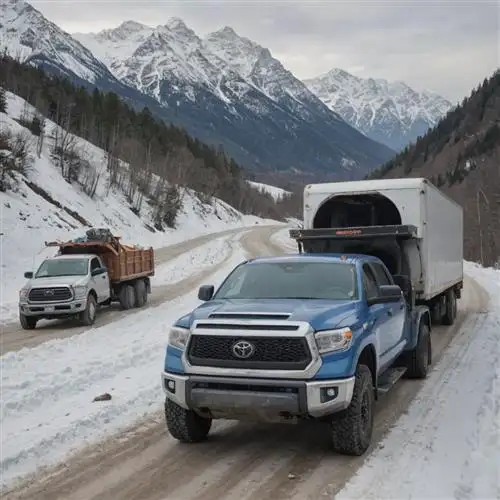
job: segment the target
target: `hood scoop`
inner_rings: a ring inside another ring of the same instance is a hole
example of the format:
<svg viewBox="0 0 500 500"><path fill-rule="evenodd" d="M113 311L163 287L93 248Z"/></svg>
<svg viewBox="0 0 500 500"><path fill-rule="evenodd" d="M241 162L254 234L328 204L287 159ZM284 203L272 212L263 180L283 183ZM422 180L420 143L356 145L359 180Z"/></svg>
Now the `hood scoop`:
<svg viewBox="0 0 500 500"><path fill-rule="evenodd" d="M238 319L247 320L286 320L290 317L291 313L227 313L213 313L209 315L209 319L229 319L240 320Z"/></svg>

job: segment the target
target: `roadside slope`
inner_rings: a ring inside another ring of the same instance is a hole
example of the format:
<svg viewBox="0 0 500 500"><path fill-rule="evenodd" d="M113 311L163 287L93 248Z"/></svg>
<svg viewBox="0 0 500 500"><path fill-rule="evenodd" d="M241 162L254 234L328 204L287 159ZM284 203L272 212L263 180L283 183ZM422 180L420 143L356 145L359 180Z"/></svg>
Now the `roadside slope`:
<svg viewBox="0 0 500 500"><path fill-rule="evenodd" d="M263 498L313 500L338 492L365 460L365 457L351 458L332 454L329 450L323 425L276 426L216 421L208 441L199 445L185 446L172 439L166 431L162 413L158 413L121 433L119 440L115 436L93 447L87 448L45 477L36 477L25 487L4 496L5 500L36 498L40 500L115 500L119 498L130 500L214 500L238 498L242 500L259 500ZM488 304L488 294L478 283L467 277L456 324L451 327L438 327L433 330L434 363L438 362L447 346L456 334L463 332L464 323L471 314L485 311ZM405 411L425 382L419 381L403 381L392 390L377 407L376 423L372 451L395 422ZM261 253L275 253L280 249L275 244L253 247Z"/></svg>

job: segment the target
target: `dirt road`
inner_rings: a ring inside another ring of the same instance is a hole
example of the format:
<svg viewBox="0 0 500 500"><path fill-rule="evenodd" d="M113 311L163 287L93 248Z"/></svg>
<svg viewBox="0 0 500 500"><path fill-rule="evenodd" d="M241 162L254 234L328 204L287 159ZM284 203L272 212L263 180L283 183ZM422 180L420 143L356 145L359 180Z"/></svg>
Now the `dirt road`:
<svg viewBox="0 0 500 500"><path fill-rule="evenodd" d="M159 249L155 251L156 266L164 264L213 240L226 236L247 232L240 240L245 250L252 255L257 255L261 250L268 253L279 248L269 240L272 234L284 226L257 226L234 229L202 236ZM56 320L52 321L42 321L35 330L23 330L17 322L0 327L0 345L1 355L26 347L32 347L52 339L72 336L86 331L89 327L83 327L70 321ZM148 301L148 306L153 307L186 293L208 276L223 266L225 261L219 264L209 267L174 284L154 287ZM108 324L127 315L136 313L143 309L134 309L126 311L120 310L119 304L113 304L109 307L100 308L94 328Z"/></svg>
<svg viewBox="0 0 500 500"><path fill-rule="evenodd" d="M251 500L274 499L315 500L336 494L364 461L363 457L351 458L333 454L329 449L324 427L320 424L280 425L260 425L215 421L208 442L195 445L181 445L167 434L162 414L158 414L146 422L96 446L84 450L61 466L43 477L37 477L31 483L13 492L4 494L4 499L69 500L211 500L228 499ZM488 308L488 294L475 282L467 278L456 324L452 327L436 327L433 331L434 365L440 359L445 348L460 329L467 317L480 314ZM423 382L406 380L401 382L378 403L372 450L395 421L407 408ZM257 245L254 250L263 250L249 234L246 244ZM276 254L280 249L267 247Z"/></svg>

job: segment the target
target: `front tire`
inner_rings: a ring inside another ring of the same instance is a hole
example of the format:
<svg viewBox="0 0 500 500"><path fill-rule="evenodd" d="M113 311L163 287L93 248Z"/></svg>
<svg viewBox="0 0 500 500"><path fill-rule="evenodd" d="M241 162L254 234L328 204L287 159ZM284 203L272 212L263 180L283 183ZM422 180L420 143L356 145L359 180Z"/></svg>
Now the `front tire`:
<svg viewBox="0 0 500 500"><path fill-rule="evenodd" d="M356 372L354 389L352 399L348 408L338 415L334 415L330 424L331 428L331 435L334 451L343 455L360 456L364 454L371 444L374 422L374 391L371 370L365 365L358 365Z"/></svg>
<svg viewBox="0 0 500 500"><path fill-rule="evenodd" d="M204 441L207 437L211 428L212 422L212 418L203 418L192 410L186 410L167 398L165 399L165 416L168 431L174 438L184 443L194 443Z"/></svg>
<svg viewBox="0 0 500 500"><path fill-rule="evenodd" d="M27 316L22 313L21 312L19 316L21 327L25 330L31 330L36 328L36 323L37 325L38 318L34 316Z"/></svg>
<svg viewBox="0 0 500 500"><path fill-rule="evenodd" d="M85 326L92 326L95 322L97 311L97 302L95 296L92 294L88 294L87 300L86 307L84 311L80 313L80 319L81 323Z"/></svg>

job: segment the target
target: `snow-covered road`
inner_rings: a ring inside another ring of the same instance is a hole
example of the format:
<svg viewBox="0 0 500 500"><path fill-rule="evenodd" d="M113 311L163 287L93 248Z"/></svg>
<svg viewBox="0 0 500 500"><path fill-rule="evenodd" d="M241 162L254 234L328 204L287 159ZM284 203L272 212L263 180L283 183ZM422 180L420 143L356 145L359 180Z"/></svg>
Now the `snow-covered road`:
<svg viewBox="0 0 500 500"><path fill-rule="evenodd" d="M225 232L225 236L212 235L213 243L204 243L169 263L165 269L163 285L157 288L157 304L151 303L149 307L126 314L108 315L101 324L89 329L56 329L54 335L66 338L55 338L47 342L44 336L38 339L39 346L5 354L1 359L2 406L0 412L2 447L0 462L3 483L21 474L33 472L40 465L57 461L65 453L87 441L95 442L157 409L163 398L158 370L162 365L167 332L174 319L192 309L197 302L195 287L208 277L215 283L221 281L230 269L246 258L247 254L272 253L280 250L268 240L277 227L261 226L236 232ZM92 404L93 397L107 391L113 395L112 403Z"/></svg>
<svg viewBox="0 0 500 500"><path fill-rule="evenodd" d="M188 292L197 281L230 258L239 247L239 242L243 233L253 230L250 228L239 228L211 234L207 234L166 247L155 250L156 266L155 276L152 280L152 293L148 299L149 307L155 306ZM0 346L1 354L26 347L31 347L55 338L69 337L88 330L88 327L82 327L74 322L55 320L53 321L41 321L35 330L26 331L21 328L18 321L0 326ZM137 309L122 311L118 304L113 304L109 307L100 308L96 322L93 328L99 328L129 315L137 313ZM261 226L255 231L264 231L267 237L267 231L274 232L278 226Z"/></svg>
<svg viewBox="0 0 500 500"><path fill-rule="evenodd" d="M497 274L468 266L467 270L477 281L467 278L456 325L434 328L434 369L428 381L401 381L378 406L371 458L332 455L325 441L323 427L311 425L287 426L257 425L216 421L209 441L193 447L182 446L167 434L159 405L162 399L158 379L158 369L169 322L195 302L194 294L150 310L165 314L153 324L147 310L120 321L126 327L122 347L119 337L102 328L75 338L79 349L68 340L59 341L52 347L54 364L47 376L47 382L26 382L26 377L17 379L18 393L22 384L30 410L16 410L21 417L15 422L13 412L8 431L22 430L14 424L24 425L26 436L4 443L4 462L8 463L11 477L60 456L87 436L91 441L109 435L109 439L81 451L61 466L5 498L35 498L39 500L104 500L228 499L235 498L256 500L267 498L302 500L332 497L347 485L338 498L437 498L468 498L495 498L495 466L498 462L498 396L495 402L498 367L490 365L498 355L498 298L488 306L488 294L498 297L498 286L492 282ZM12 354L24 371L36 362L35 353L48 348L46 344L31 350L31 355ZM38 419L30 415L36 412L36 393L52 402ZM111 402L97 404L90 403L91 397L106 390L114 395ZM109 434L146 413L151 415L117 435ZM115 365L104 377L92 378L92 369L100 372L105 363ZM62 380L55 382L52 395L48 387L53 374L63 375ZM135 325L141 325L140 337L128 333ZM251 233L246 233L247 245L258 245ZM65 359L71 359L72 372L64 373ZM357 469L360 473L352 483L348 482ZM379 445L392 426L394 431ZM277 253L279 248L269 248L268 253ZM136 357L140 362L125 366ZM70 388L66 395L64 379Z"/></svg>

